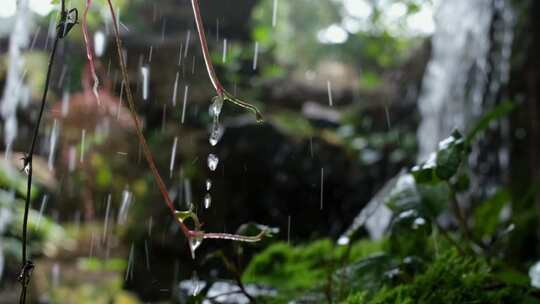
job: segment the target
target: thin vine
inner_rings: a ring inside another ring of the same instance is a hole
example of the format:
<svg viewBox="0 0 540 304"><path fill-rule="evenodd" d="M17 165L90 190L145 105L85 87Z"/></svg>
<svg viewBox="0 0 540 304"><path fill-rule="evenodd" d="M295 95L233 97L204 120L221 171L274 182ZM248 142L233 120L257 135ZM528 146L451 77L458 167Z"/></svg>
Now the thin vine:
<svg viewBox="0 0 540 304"><path fill-rule="evenodd" d="M201 243L203 239L223 239L244 242L258 242L265 236L269 235L269 230L262 230L257 236L247 236L224 233L205 233L201 228L201 224L193 211L178 211L175 209L164 182L156 166L153 156L149 147L146 142L136 111L133 95L129 84L130 82L124 56L122 42L119 36L119 29L117 17L111 0L107 0L113 23L113 32L115 37L118 59L120 66L130 113L134 123L137 137L145 159L150 169L164 201L168 208L180 227L182 232L188 240L193 259L195 257L194 252ZM195 2L194 11L198 26L197 27L203 50L203 54L210 77L219 97L228 98L228 95L219 82L213 71L213 68L208 56L208 50L200 15L197 4ZM255 107L240 101L239 105L255 113L258 120L262 119L262 115ZM188 218L192 219L194 223L194 229L189 229L185 222Z"/></svg>
<svg viewBox="0 0 540 304"><path fill-rule="evenodd" d="M19 301L19 303L24 304L26 301L28 287L35 265L28 257L27 251L28 217L29 213L32 187L33 167L33 158L36 144L47 98L52 70L59 40L67 36L72 27L78 22L78 12L75 8L68 11L65 7L65 0L61 0L61 5L60 16L57 27L56 36L53 45L48 64L44 90L42 96L41 105L37 121L34 130L31 144L29 150L23 158L23 169L27 175L27 191L25 201L25 206L23 219L22 236L22 265L18 280L22 286Z"/></svg>

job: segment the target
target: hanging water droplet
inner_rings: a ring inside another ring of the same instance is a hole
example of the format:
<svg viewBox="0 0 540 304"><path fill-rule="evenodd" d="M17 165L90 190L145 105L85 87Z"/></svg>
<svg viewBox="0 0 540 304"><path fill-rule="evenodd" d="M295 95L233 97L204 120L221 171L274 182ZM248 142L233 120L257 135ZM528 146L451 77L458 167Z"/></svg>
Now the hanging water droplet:
<svg viewBox="0 0 540 304"><path fill-rule="evenodd" d="M195 259L195 253L198 247L202 244L203 238L202 234L198 235L196 235L192 236L189 240L189 245L191 253L193 259Z"/></svg>
<svg viewBox="0 0 540 304"><path fill-rule="evenodd" d="M207 163L208 167L211 171L215 171L219 162L219 158L215 155L213 154L209 154L208 156Z"/></svg>
<svg viewBox="0 0 540 304"><path fill-rule="evenodd" d="M212 187L212 183L211 179L207 179L205 184L206 186L206 191L210 191L211 187Z"/></svg>
<svg viewBox="0 0 540 304"><path fill-rule="evenodd" d="M224 102L223 97L219 96L215 96L212 100L212 102L209 108L209 114L213 119L210 134L209 141L212 146L214 146L218 143L220 139L223 134L223 130L219 123L219 118L222 108Z"/></svg>
<svg viewBox="0 0 540 304"><path fill-rule="evenodd" d="M212 100L212 102L209 109L209 113L212 118L217 119L218 119L223 105L224 99L218 96L215 96Z"/></svg>
<svg viewBox="0 0 540 304"><path fill-rule="evenodd" d="M210 193L207 193L204 198L204 203L205 209L206 209L210 208L212 199Z"/></svg>

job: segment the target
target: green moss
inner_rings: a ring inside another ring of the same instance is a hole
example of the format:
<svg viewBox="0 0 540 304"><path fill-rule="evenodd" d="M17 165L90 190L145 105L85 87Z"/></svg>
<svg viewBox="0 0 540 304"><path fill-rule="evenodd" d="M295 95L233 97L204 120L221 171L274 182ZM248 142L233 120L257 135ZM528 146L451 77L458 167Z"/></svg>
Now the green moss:
<svg viewBox="0 0 540 304"><path fill-rule="evenodd" d="M410 304L414 303L425 304L438 303L442 304L465 303L485 304L508 303L523 303L525 292L522 288L502 284L496 281L489 266L483 259L476 257L462 257L452 251L446 253L429 265L426 271L407 284L402 284L395 287L388 286L377 292L373 298L369 300L362 296L365 292L359 291L349 296L343 303L352 304Z"/></svg>
<svg viewBox="0 0 540 304"><path fill-rule="evenodd" d="M312 289L323 286L328 282L331 275L345 260L347 247L337 245L328 239L324 239L308 244L293 247L283 242L277 243L272 245L253 258L243 275L243 282L250 282L267 284L283 291L295 291ZM381 251L385 242L361 241L352 245L348 254L348 260L353 260L361 258L376 252Z"/></svg>

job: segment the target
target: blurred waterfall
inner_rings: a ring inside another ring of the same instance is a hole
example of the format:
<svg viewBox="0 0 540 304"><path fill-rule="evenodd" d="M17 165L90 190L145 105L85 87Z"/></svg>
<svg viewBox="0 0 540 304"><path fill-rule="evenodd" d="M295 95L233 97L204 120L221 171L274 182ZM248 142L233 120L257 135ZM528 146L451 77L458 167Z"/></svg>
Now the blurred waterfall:
<svg viewBox="0 0 540 304"><path fill-rule="evenodd" d="M418 102L421 115L421 123L418 130L419 151L418 162L427 160L430 154L436 150L439 142L450 135L455 128L465 131L473 125L481 115L492 109L501 99L503 89L508 79L511 50L513 38L514 15L508 0L441 0L435 17L436 23L436 30L432 38L432 56L424 76L422 91ZM508 145L509 132L508 121L504 120L492 123L484 136L478 140L469 160L474 171L479 174L471 179L471 192L480 197L492 194L505 176L509 158ZM381 237L391 221L391 212L384 204L384 200L397 185L408 182L409 176L402 172L383 187L363 209L346 232L338 240L338 244L347 244L356 231L364 226L372 238L376 239Z"/></svg>
<svg viewBox="0 0 540 304"><path fill-rule="evenodd" d="M435 16L436 30L432 39L432 57L424 76L422 92L418 103L422 119L418 132L419 150L418 161L425 161L430 153L436 150L439 141L449 136L455 127L465 132L484 113L490 110L499 99L501 87L507 81L511 48L513 37L513 14L506 0L454 0L450 1L441 1Z"/></svg>
<svg viewBox="0 0 540 304"><path fill-rule="evenodd" d="M18 105L22 103L23 105L28 103L30 96L30 91L24 82L24 67L25 63L21 52L27 47L29 43L31 23L31 13L29 9L29 0L19 0L18 2L14 25L10 35L8 61L9 65L6 78L6 82L0 106L0 113L4 123L3 135L6 148L6 157L8 157L12 149L12 145L17 135L17 119L16 115Z"/></svg>

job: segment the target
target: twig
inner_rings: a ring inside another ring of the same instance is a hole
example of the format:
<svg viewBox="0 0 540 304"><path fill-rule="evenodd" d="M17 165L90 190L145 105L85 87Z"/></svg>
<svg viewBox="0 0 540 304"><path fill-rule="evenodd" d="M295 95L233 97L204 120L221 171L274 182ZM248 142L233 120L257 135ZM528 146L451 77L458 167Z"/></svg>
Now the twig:
<svg viewBox="0 0 540 304"><path fill-rule="evenodd" d="M27 154L23 158L23 169L27 174L27 191L25 201L25 207L23 219L22 240L22 265L18 280L22 285L19 303L24 304L26 301L28 287L34 267L33 262L28 259L27 251L28 217L30 205L32 187L33 167L33 157L41 123L43 116L47 96L49 88L52 70L59 40L65 37L73 25L77 23L77 12L75 8L69 11L75 13L75 20L68 20L68 12L65 8L65 0L61 0L61 5L60 18L58 23L56 35L48 64L44 90L42 96L41 105L38 117L34 130L31 144Z"/></svg>
<svg viewBox="0 0 540 304"><path fill-rule="evenodd" d="M199 5L199 0L191 0L195 21L199 40L204 60L208 75L218 97L226 101L228 101L255 114L257 122L263 122L263 117L259 110L256 107L237 98L225 90L215 72L210 55L209 51L203 23Z"/></svg>

